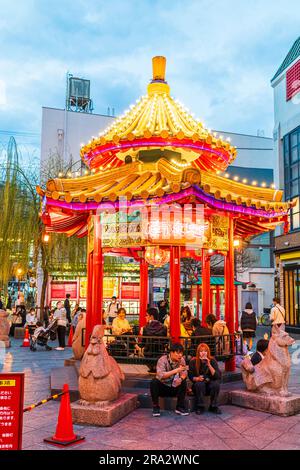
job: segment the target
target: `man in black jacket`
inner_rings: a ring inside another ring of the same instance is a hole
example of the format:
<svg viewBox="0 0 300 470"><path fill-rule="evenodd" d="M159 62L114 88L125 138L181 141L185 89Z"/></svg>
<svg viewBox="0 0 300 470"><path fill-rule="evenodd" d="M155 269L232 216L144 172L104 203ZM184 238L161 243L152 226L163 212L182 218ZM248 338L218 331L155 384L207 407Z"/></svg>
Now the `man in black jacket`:
<svg viewBox="0 0 300 470"><path fill-rule="evenodd" d="M150 372L155 372L155 365L157 360L164 352L167 341L163 339L159 338L150 338L154 336L161 337L167 337L167 328L161 323L157 320L158 316L158 312L156 308L152 307L148 309L146 316L147 323L143 329L143 335L141 343L140 342L137 349L143 349L144 355L146 357L153 359L153 363L148 366Z"/></svg>
<svg viewBox="0 0 300 470"><path fill-rule="evenodd" d="M190 352L191 355L194 356L196 352L196 347L201 343L206 343L210 348L212 355L216 354L215 353L215 339L212 335L212 330L206 327L202 326L200 321L198 318L194 318L191 320L191 324L193 332L192 331L191 338L192 348Z"/></svg>
<svg viewBox="0 0 300 470"><path fill-rule="evenodd" d="M68 292L66 295L66 298L64 302L64 307L66 311L66 316L69 323L71 323L71 312L70 299L70 295Z"/></svg>

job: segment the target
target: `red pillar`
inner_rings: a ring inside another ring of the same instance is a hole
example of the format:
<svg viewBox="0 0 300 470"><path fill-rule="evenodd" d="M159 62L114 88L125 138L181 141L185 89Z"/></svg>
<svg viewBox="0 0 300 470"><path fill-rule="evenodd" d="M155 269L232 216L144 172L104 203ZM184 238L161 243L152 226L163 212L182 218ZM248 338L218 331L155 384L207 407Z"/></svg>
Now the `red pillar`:
<svg viewBox="0 0 300 470"><path fill-rule="evenodd" d="M207 256L204 249L202 249L202 321L205 322L205 319L208 314L211 313L211 307L210 276L210 260L209 256Z"/></svg>
<svg viewBox="0 0 300 470"><path fill-rule="evenodd" d="M220 318L220 287L218 284L216 287L216 316L219 321Z"/></svg>
<svg viewBox="0 0 300 470"><path fill-rule="evenodd" d="M103 259L103 254L102 245L101 232L100 215L95 216L94 242L93 265L93 296L92 319L93 327L102 323L103 294L103 274L104 276L103 267L104 262Z"/></svg>
<svg viewBox="0 0 300 470"><path fill-rule="evenodd" d="M90 216L93 217L93 222L91 225L91 235L89 236L88 245L87 287L87 304L86 327L85 347L88 348L90 336L95 325L102 324L103 291L103 254L101 240L101 233L100 216Z"/></svg>
<svg viewBox="0 0 300 470"><path fill-rule="evenodd" d="M140 298L139 321L139 326L140 328L146 325L146 316L148 301L148 264L145 259L144 257L144 253L143 252L143 256L140 260Z"/></svg>
<svg viewBox="0 0 300 470"><path fill-rule="evenodd" d="M234 273L234 260L233 231L234 233L233 219L229 217L229 228L228 232L229 240L229 249L225 258L225 263L224 267L225 275L225 320L230 334L234 334L234 320L235 298ZM235 357L229 361L225 362L225 371L235 371Z"/></svg>
<svg viewBox="0 0 300 470"><path fill-rule="evenodd" d="M200 312L200 286L198 283L196 286L196 315L199 320Z"/></svg>
<svg viewBox="0 0 300 470"><path fill-rule="evenodd" d="M210 302L209 313L214 313L214 291L212 287L210 285Z"/></svg>
<svg viewBox="0 0 300 470"><path fill-rule="evenodd" d="M170 250L170 334L173 341L179 341L180 333L180 287L181 283L180 276L180 247L172 246Z"/></svg>
<svg viewBox="0 0 300 470"><path fill-rule="evenodd" d="M235 331L238 331L239 327L238 309L238 290L236 285L235 288Z"/></svg>
<svg viewBox="0 0 300 470"><path fill-rule="evenodd" d="M90 336L92 332L92 295L93 273L93 251L90 252L88 252L87 257L87 284L86 307L86 321L85 344L85 348L88 348Z"/></svg>

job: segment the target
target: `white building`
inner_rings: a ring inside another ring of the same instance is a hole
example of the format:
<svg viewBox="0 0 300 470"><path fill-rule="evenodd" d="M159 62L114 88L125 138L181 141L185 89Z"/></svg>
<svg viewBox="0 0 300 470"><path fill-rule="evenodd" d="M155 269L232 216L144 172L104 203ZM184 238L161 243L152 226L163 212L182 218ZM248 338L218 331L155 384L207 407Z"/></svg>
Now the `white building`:
<svg viewBox="0 0 300 470"><path fill-rule="evenodd" d="M286 310L286 322L288 327L299 330L300 326L300 206L299 202L300 196L300 36L294 43L271 81L274 92L274 149L275 157L278 162L280 187L284 188L285 200L295 200L290 219L290 231L287 235L283 234L275 238L275 246L276 262L279 278L277 295L280 295L280 299Z"/></svg>
<svg viewBox="0 0 300 470"><path fill-rule="evenodd" d="M65 164L74 163L80 161L80 145L89 141L93 136L97 136L104 129L112 123L113 117L104 115L71 111L67 111L63 109L58 109L47 107L42 107L42 114L41 152L41 166L45 165L48 160L54 155L58 155Z"/></svg>

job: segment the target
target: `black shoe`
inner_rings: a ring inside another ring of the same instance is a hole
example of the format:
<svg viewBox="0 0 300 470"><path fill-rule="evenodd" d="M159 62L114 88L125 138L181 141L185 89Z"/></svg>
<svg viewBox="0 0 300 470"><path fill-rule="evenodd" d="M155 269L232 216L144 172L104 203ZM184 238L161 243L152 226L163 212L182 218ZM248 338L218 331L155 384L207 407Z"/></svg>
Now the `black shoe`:
<svg viewBox="0 0 300 470"><path fill-rule="evenodd" d="M188 416L189 414L189 412L185 409L180 407L176 407L175 412L175 413L180 415L183 416Z"/></svg>
<svg viewBox="0 0 300 470"><path fill-rule="evenodd" d="M46 347L46 351L48 351L52 350L52 347L46 346L45 349Z"/></svg>
<svg viewBox="0 0 300 470"><path fill-rule="evenodd" d="M196 412L197 415L202 415L203 414L205 410L204 407L200 407L198 408L197 408L195 412Z"/></svg>
<svg viewBox="0 0 300 470"><path fill-rule="evenodd" d="M215 406L210 406L209 409L210 412L220 415L222 414L222 412L219 407Z"/></svg>
<svg viewBox="0 0 300 470"><path fill-rule="evenodd" d="M152 416L155 417L160 417L160 408L158 407L153 407L153 409Z"/></svg>

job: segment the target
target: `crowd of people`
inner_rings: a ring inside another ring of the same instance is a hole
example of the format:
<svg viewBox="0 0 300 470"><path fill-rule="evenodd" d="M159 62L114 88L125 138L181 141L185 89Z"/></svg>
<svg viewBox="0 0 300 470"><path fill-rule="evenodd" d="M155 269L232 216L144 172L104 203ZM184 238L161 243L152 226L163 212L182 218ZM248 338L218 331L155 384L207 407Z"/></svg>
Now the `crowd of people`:
<svg viewBox="0 0 300 470"><path fill-rule="evenodd" d="M210 396L209 412L221 414L218 402L221 380L221 373L215 356L220 354L219 341L212 341L212 338L223 338L222 345L222 352L229 355L230 341L228 328L225 321L217 318L214 314L207 315L203 324L200 319L193 316L189 306L182 306L180 314L180 332L181 342L170 344L167 339L170 334L170 316L168 312L168 305L166 301L160 301L158 308L149 307L146 314L146 324L139 332L138 336L128 343L130 347L130 353L155 360L149 363L149 371L155 374L150 388L153 405L153 416L160 416L159 397L177 397L176 413L183 416L190 414L185 407L186 394L189 390L195 397L195 408L196 414L201 415L205 409L204 396ZM13 337L16 327L28 327L31 334L44 330L52 321L56 319L58 345L57 350L61 351L65 349L66 336L67 330L72 329L75 340L85 326L86 310L77 304L72 310L70 302L70 297L68 293L64 301L58 301L53 309L45 308L43 321L37 317L36 308L31 308L28 312L23 302L19 302L11 311L10 320L11 324L10 333ZM114 295L106 308L102 312L102 322L106 327L111 337L122 341L122 335L133 335L133 328L126 316L126 310L120 304ZM239 320L240 330L243 334L244 348L244 355L251 353L258 323L256 314L250 302L247 302ZM272 323L284 328L285 322L285 312L278 299L274 298L270 318ZM268 339L258 339L256 346L256 350L251 356L252 364L256 365L264 359L268 346ZM186 364L183 340L190 337L190 348L189 363ZM166 341L155 341L156 336L159 340L166 337Z"/></svg>

